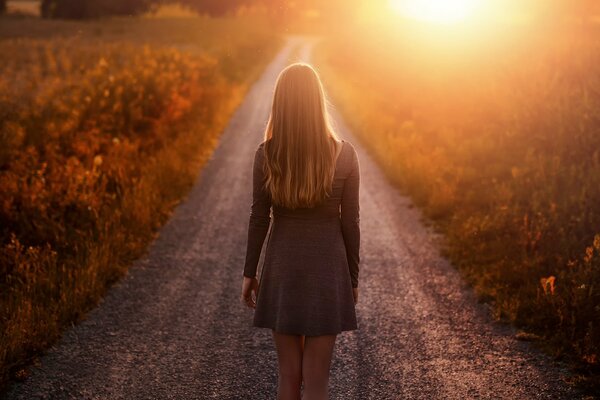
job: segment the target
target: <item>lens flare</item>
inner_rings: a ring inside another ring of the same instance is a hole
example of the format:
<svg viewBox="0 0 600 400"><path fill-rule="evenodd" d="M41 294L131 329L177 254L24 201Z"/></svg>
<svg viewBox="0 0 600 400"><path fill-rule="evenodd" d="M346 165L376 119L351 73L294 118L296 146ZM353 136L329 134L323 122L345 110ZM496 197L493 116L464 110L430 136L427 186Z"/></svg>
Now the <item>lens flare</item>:
<svg viewBox="0 0 600 400"><path fill-rule="evenodd" d="M411 18L423 21L448 24L455 23L463 21L473 15L481 0L389 0L391 8L404 15Z"/></svg>

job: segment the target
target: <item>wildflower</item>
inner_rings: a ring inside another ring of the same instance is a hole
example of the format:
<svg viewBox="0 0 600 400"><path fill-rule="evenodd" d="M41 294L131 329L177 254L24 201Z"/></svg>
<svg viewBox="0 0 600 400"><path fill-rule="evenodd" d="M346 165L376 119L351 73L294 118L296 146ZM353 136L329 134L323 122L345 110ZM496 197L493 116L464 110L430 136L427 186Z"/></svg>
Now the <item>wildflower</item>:
<svg viewBox="0 0 600 400"><path fill-rule="evenodd" d="M512 177L516 179L517 178L520 176L521 171L516 167L512 167L511 169L511 173Z"/></svg>
<svg viewBox="0 0 600 400"><path fill-rule="evenodd" d="M591 262L593 255L593 247L590 246L586 248L584 259L585 263L589 264Z"/></svg>
<svg viewBox="0 0 600 400"><path fill-rule="evenodd" d="M582 356L583 360L590 364L595 364L598 362L598 358L596 354L592 354L588 355L587 354Z"/></svg>
<svg viewBox="0 0 600 400"><path fill-rule="evenodd" d="M100 155L96 155L94 158L94 166L97 167L101 165L103 161L102 156Z"/></svg>
<svg viewBox="0 0 600 400"><path fill-rule="evenodd" d="M552 296L553 294L554 296L555 282L555 276L550 276L546 278L542 277L540 280L541 285L544 291L544 294L548 294L548 290Z"/></svg>

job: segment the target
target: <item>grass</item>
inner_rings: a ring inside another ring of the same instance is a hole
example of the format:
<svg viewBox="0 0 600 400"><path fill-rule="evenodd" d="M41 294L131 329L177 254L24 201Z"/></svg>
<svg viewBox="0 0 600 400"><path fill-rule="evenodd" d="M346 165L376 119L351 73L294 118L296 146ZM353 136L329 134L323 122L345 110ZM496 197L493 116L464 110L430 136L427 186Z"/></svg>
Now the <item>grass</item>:
<svg viewBox="0 0 600 400"><path fill-rule="evenodd" d="M589 36L556 26L549 30L534 26L505 29L501 38L471 36L467 39L452 31L415 31L381 23L377 26L353 27L336 33L317 50L317 63L334 99L357 135L382 166L391 181L412 198L446 238L444 252L476 290L481 300L492 303L495 317L510 322L541 339L539 344L554 357L570 361L579 375L579 385L597 394L600 372L600 168L600 81L598 73L600 46Z"/></svg>
<svg viewBox="0 0 600 400"><path fill-rule="evenodd" d="M183 19L116 18L89 22L50 21L5 18L0 25L0 53L11 55L0 63L0 296L0 387L12 379L22 379L28 375L26 366L53 344L65 328L80 320L96 305L109 286L125 274L129 265L143 253L178 202L187 194L203 164L207 161L231 115L280 43L279 36L251 17L223 18L192 17Z"/></svg>

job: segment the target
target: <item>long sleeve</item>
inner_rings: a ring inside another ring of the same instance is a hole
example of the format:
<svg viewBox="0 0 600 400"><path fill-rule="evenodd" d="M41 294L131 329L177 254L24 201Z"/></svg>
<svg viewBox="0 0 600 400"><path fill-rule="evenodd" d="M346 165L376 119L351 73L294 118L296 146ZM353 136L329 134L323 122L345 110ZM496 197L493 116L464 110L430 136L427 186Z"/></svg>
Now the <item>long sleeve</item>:
<svg viewBox="0 0 600 400"><path fill-rule="evenodd" d="M253 197L251 207L248 227L247 246L245 263L243 275L247 277L255 277L257 273L257 268L263 244L270 225L271 218L270 214L271 210L271 199L269 194L263 187L265 180L263 169L264 157L264 142L259 145L255 153L253 167Z"/></svg>
<svg viewBox="0 0 600 400"><path fill-rule="evenodd" d="M360 246L360 212L359 199L360 177L360 167L358 157L352 145L352 155L351 170L345 182L341 203L341 223L351 278L352 286L354 288L358 287L358 282L360 255L359 256Z"/></svg>

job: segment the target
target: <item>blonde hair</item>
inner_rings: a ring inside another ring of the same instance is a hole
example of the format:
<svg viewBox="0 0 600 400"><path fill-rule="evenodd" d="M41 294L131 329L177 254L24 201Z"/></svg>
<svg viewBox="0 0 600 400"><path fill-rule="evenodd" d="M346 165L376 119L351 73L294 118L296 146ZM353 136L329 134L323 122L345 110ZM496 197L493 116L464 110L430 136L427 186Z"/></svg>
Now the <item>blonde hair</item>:
<svg viewBox="0 0 600 400"><path fill-rule="evenodd" d="M270 115L264 135L265 143L265 187L270 194L273 204L292 209L306 207L313 207L326 199L331 193L335 169L337 135L331 125L327 107L327 101L322 84L316 71L307 63L294 63L283 69L277 78Z"/></svg>

